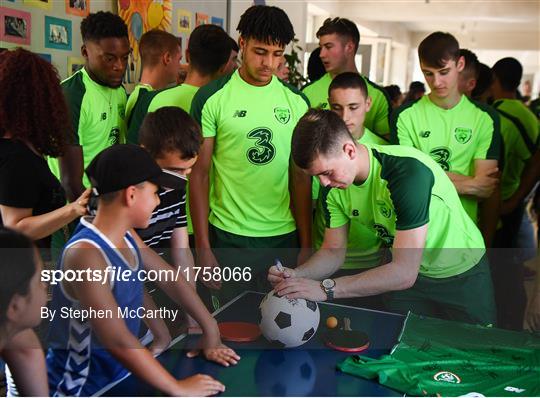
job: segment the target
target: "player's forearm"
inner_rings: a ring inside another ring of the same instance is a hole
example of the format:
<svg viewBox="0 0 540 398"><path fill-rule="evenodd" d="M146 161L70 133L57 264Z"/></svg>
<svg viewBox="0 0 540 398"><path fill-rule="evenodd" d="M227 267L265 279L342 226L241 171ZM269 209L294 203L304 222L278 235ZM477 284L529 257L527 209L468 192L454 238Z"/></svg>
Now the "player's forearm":
<svg viewBox="0 0 540 398"><path fill-rule="evenodd" d="M479 228L483 236L486 247L492 247L493 240L495 235L499 218L499 212L501 204L500 197L500 190L497 188L489 198L479 203Z"/></svg>
<svg viewBox="0 0 540 398"><path fill-rule="evenodd" d="M38 338L33 330L27 329L17 334L9 343L9 347L2 352L2 357L8 365L18 390L20 396L48 396L49 392L47 378L47 373L44 355Z"/></svg>
<svg viewBox="0 0 540 398"><path fill-rule="evenodd" d="M519 186L515 193L508 199L508 202L514 203L515 206L519 205L531 191L540 178L540 149L538 149L531 159L529 159L525 168L522 173Z"/></svg>
<svg viewBox="0 0 540 398"><path fill-rule="evenodd" d="M146 317L142 319L144 322L151 331L154 337L162 336L166 336L170 337L167 326L162 318L157 318ZM150 296L145 289L143 297L143 305L146 310L158 310L157 306L151 296Z"/></svg>
<svg viewBox="0 0 540 398"><path fill-rule="evenodd" d="M69 145L66 147L64 156L58 158L60 173L60 181L66 193L66 196L69 202L73 202L84 192L85 188L82 182L84 171L84 160L82 148L81 146Z"/></svg>
<svg viewBox="0 0 540 398"><path fill-rule="evenodd" d="M446 172L446 173L454 185L459 195L469 195L474 196L475 192L473 180L475 178L473 177L451 172Z"/></svg>
<svg viewBox="0 0 540 398"><path fill-rule="evenodd" d="M295 269L295 276L317 280L322 280L332 275L340 268L344 261L346 253L346 249L344 248L330 249L326 248L322 248L314 254L306 262Z"/></svg>
<svg viewBox="0 0 540 398"><path fill-rule="evenodd" d="M194 231L196 249L206 249L210 248L209 234L208 229L209 203L209 174L195 168L190 177L190 186L189 191L190 213Z"/></svg>
<svg viewBox="0 0 540 398"><path fill-rule="evenodd" d="M292 173L293 176L292 180L291 193L293 204L293 214L296 222L301 248L312 248L312 235L311 231L312 227L311 190L311 179L308 175L298 171L293 170Z"/></svg>
<svg viewBox="0 0 540 398"><path fill-rule="evenodd" d="M392 262L387 264L379 266L364 272L354 275L341 277L336 279L336 285L334 295L335 298L341 298L362 297L380 294L385 292L408 289L413 285L419 273L410 267L405 267L395 262Z"/></svg>

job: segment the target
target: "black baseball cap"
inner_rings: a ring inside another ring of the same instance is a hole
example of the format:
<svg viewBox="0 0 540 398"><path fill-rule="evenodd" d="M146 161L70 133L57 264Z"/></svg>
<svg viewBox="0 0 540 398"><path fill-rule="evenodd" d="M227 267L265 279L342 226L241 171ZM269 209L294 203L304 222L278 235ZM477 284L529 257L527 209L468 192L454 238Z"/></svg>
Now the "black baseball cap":
<svg viewBox="0 0 540 398"><path fill-rule="evenodd" d="M131 144L118 144L107 148L99 153L91 162L86 169L86 173L93 187L94 194L100 195L121 190L133 185L148 181L165 188L176 189L184 189L186 184L186 178L179 174L166 170L162 170L146 149L139 146Z"/></svg>

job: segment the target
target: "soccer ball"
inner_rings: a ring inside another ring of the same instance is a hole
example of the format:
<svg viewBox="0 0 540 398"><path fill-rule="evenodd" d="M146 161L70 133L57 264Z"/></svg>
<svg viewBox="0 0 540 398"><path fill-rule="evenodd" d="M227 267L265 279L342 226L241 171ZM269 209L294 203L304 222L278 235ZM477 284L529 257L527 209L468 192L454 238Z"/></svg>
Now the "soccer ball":
<svg viewBox="0 0 540 398"><path fill-rule="evenodd" d="M317 303L303 299L288 299L284 297L280 297L276 292L272 291L262 299L259 309L261 314L260 325L261 332L275 347L288 348L299 346L310 340L315 334L319 324L320 318L320 313Z"/></svg>
<svg viewBox="0 0 540 398"><path fill-rule="evenodd" d="M259 396L272 396L276 397L295 396L308 396L313 391L317 377L317 370L314 361L309 352L302 350L265 350L258 358L255 368L255 379Z"/></svg>

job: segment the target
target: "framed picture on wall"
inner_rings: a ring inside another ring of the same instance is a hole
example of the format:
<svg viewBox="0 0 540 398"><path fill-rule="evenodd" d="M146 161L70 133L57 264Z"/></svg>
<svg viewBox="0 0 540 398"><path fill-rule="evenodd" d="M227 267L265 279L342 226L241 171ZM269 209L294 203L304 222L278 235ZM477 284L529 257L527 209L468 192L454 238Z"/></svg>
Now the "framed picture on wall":
<svg viewBox="0 0 540 398"><path fill-rule="evenodd" d="M68 14L80 16L88 16L89 14L90 0L65 0L65 5L66 13Z"/></svg>
<svg viewBox="0 0 540 398"><path fill-rule="evenodd" d="M27 5L44 9L50 9L52 5L53 0L24 0L24 4Z"/></svg>
<svg viewBox="0 0 540 398"><path fill-rule="evenodd" d="M31 13L2 7L0 7L0 41L8 42L23 45L31 45Z"/></svg>
<svg viewBox="0 0 540 398"><path fill-rule="evenodd" d="M52 63L52 59L51 54L43 53L35 53L38 55L42 58L50 63Z"/></svg>
<svg viewBox="0 0 540 398"><path fill-rule="evenodd" d="M81 57L68 57L68 67L67 72L68 76L71 76L79 70L83 68L85 63L85 59Z"/></svg>
<svg viewBox="0 0 540 398"><path fill-rule="evenodd" d="M211 23L215 25L220 26L222 28L224 28L224 22L223 18L219 18L219 17L212 16L211 19Z"/></svg>
<svg viewBox="0 0 540 398"><path fill-rule="evenodd" d="M196 13L196 21L195 26L197 27L201 25L208 24L210 23L209 17L207 14L201 13Z"/></svg>
<svg viewBox="0 0 540 398"><path fill-rule="evenodd" d="M179 9L178 11L177 9L178 21L178 32L181 33L190 33L192 30L192 25L191 21L192 17L192 13L190 11L183 9Z"/></svg>
<svg viewBox="0 0 540 398"><path fill-rule="evenodd" d="M45 47L48 48L71 51L72 47L72 21L49 16L45 16L45 31L44 33Z"/></svg>

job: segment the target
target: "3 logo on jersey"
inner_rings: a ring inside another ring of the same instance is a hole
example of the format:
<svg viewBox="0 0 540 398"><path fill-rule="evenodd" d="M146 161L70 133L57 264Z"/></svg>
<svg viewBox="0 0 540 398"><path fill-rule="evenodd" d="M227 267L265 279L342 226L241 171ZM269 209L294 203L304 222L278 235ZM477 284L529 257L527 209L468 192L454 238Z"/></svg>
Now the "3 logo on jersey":
<svg viewBox="0 0 540 398"><path fill-rule="evenodd" d="M246 156L250 162L256 165L264 165L272 161L275 156L276 149L272 142L273 133L269 128L263 127L259 127L252 130L247 134L247 138L252 139L256 139L255 146L251 147L247 150Z"/></svg>
<svg viewBox="0 0 540 398"><path fill-rule="evenodd" d="M429 153L429 155L441 166L444 171L449 171L450 169L450 161L451 153L449 148L443 147L439 147L432 149Z"/></svg>

